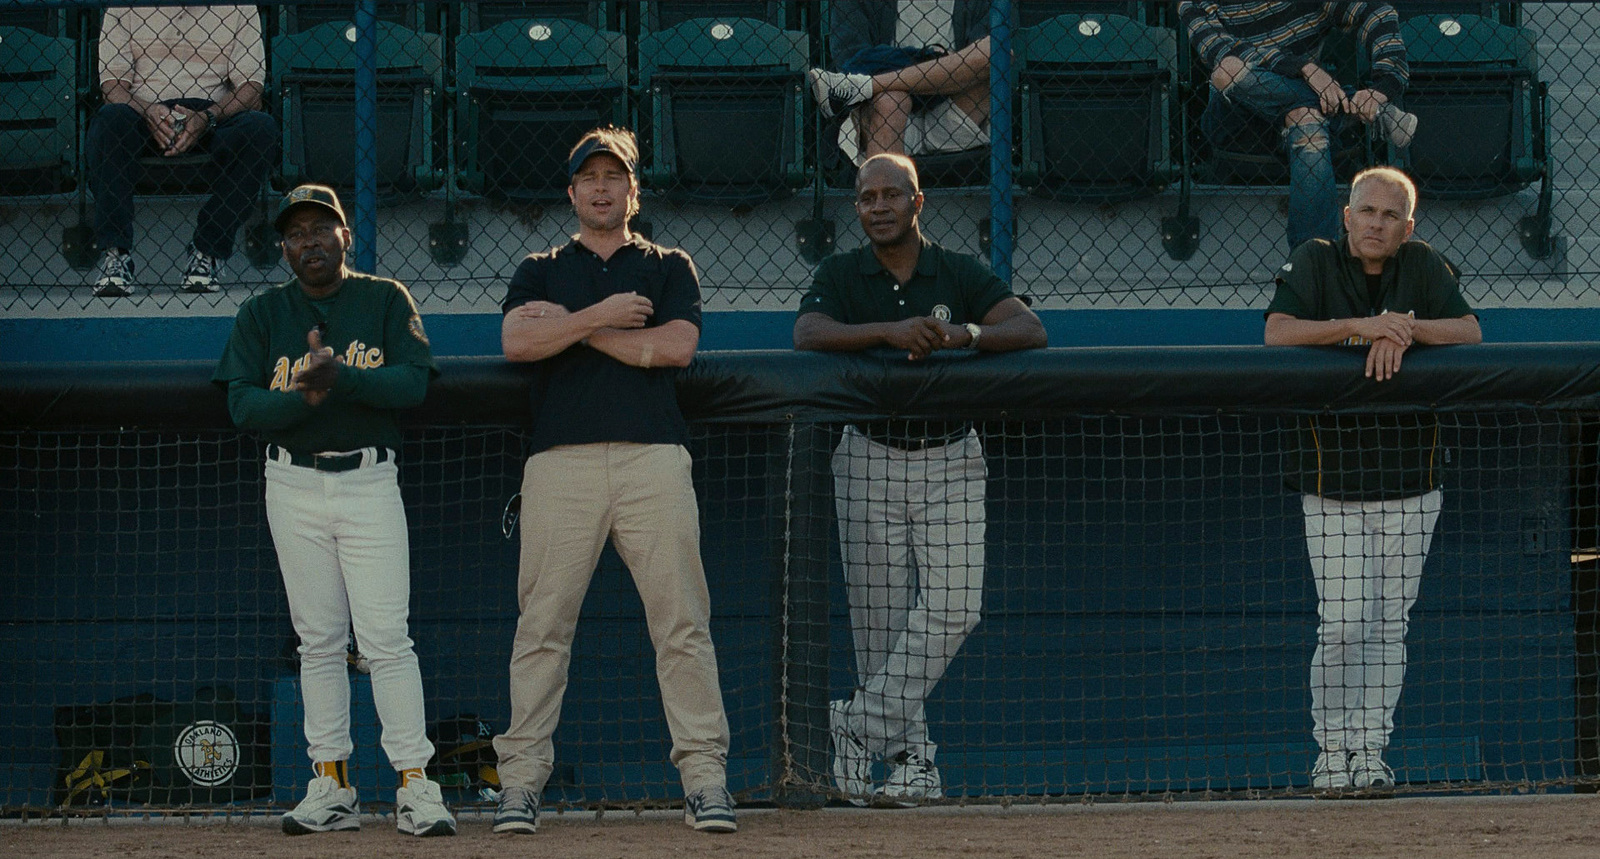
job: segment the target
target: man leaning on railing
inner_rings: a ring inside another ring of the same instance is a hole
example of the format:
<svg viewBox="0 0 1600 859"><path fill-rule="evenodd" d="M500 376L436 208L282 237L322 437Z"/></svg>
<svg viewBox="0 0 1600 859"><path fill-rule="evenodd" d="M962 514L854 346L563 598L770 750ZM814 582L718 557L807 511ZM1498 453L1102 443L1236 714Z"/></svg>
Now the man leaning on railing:
<svg viewBox="0 0 1600 859"><path fill-rule="evenodd" d="M1437 418L1421 415L1339 415L1301 419L1296 448L1285 470L1288 487L1302 494L1306 541L1319 603L1318 643L1311 666L1310 683L1314 736L1322 749L1311 774L1312 787L1323 790L1391 788L1395 777L1384 758L1405 673L1405 633L1442 503ZM1343 219L1346 232L1337 242L1314 238L1298 247L1277 275L1277 290L1266 316L1265 343L1269 346L1339 345L1366 349L1365 375L1379 383L1394 376L1412 344L1481 343L1480 324L1460 293L1456 268L1426 243L1412 239L1417 189L1406 174L1387 167L1367 169L1355 177Z"/></svg>

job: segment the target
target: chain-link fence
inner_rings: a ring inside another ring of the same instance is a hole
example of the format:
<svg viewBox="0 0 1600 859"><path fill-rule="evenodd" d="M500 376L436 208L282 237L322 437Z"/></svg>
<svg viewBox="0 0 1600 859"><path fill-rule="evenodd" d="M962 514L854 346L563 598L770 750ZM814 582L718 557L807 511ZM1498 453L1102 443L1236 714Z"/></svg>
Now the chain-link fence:
<svg viewBox="0 0 1600 859"><path fill-rule="evenodd" d="M911 151L928 194L921 220L930 239L1003 262L1017 289L1049 307L1259 307L1291 238L1335 230L1346 181L1359 166L1391 162L1409 169L1422 188L1416 230L1462 268L1464 289L1474 306L1561 307L1593 301L1596 205L1594 77L1600 9L1590 3L1401 3L1340 18L1312 3L1267 22L1231 18L1209 3L958 2L925 19L919 5L837 0L531 2L375 3L369 29L354 2L139 8L79 3L8 3L0 20L0 310L9 315L192 313L229 316L243 297L289 277L268 221L283 191L304 180L339 186L355 223L357 261L408 283L426 312L494 311L518 258L560 243L577 228L565 195L565 154L583 130L605 122L634 127L641 137L642 233L694 255L710 309L792 308L820 256L862 242L851 204L854 163L873 151ZM1254 72L1280 71L1301 50L1341 88L1311 158L1284 105L1264 109L1245 86L1215 90L1222 58L1243 57ZM1011 139L1009 157L992 159L989 141L996 126ZM128 250L109 277L129 287L106 289L106 251ZM1006 72L1006 99L990 92L991 66ZM170 116L186 114L188 137L175 146Z"/></svg>

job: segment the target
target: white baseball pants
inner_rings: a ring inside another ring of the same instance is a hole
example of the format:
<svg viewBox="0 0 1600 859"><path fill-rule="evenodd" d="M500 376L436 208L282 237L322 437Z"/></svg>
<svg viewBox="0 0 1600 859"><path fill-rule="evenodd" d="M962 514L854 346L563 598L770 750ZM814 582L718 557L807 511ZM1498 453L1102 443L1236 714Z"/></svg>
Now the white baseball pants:
<svg viewBox="0 0 1600 859"><path fill-rule="evenodd" d="M398 469L392 460L338 473L266 461L266 511L285 584L292 622L300 641L301 683L309 757L314 761L346 760L351 753L349 680L347 674L347 644L352 622L359 648L370 662L373 694L382 729L382 747L395 769L425 767L434 751L426 736L423 692L418 663L408 631L410 568L406 519L397 482Z"/></svg>
<svg viewBox="0 0 1600 859"><path fill-rule="evenodd" d="M1406 671L1405 639L1410 611L1418 596L1422 572L1442 505L1442 491L1435 490L1424 495L1394 500L1367 502L1342 502L1307 494L1302 497L1308 551L1319 602L1318 644L1311 664L1310 683L1314 737L1323 750L1383 749L1387 746Z"/></svg>

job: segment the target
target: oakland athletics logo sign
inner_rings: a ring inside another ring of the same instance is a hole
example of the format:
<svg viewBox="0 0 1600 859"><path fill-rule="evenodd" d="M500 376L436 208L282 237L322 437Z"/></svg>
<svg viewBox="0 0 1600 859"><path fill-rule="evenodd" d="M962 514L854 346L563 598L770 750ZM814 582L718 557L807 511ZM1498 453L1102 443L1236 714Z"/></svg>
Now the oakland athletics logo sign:
<svg viewBox="0 0 1600 859"><path fill-rule="evenodd" d="M229 726L213 721L196 721L180 731L173 745L174 758L178 769L196 785L210 787L225 784L233 778L237 771L240 759L240 749L235 733Z"/></svg>

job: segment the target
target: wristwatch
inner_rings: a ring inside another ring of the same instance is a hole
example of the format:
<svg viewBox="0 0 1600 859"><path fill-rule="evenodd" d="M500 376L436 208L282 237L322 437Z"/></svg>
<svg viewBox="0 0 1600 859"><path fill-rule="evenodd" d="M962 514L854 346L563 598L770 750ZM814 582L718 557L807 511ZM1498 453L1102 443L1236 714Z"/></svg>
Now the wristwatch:
<svg viewBox="0 0 1600 859"><path fill-rule="evenodd" d="M966 348L976 349L980 339L982 331L979 325L975 323L969 322L964 326L971 338Z"/></svg>
<svg viewBox="0 0 1600 859"><path fill-rule="evenodd" d="M217 115L210 109L208 108L202 111L207 120L207 132L215 128L217 124Z"/></svg>

